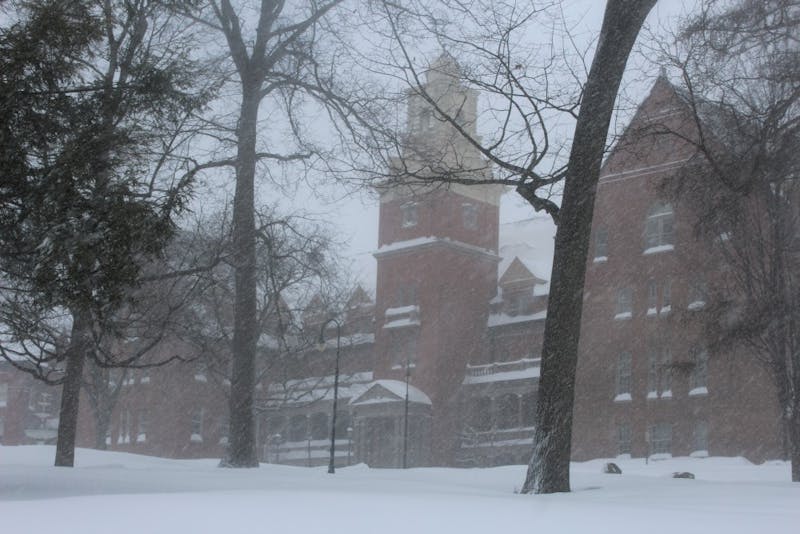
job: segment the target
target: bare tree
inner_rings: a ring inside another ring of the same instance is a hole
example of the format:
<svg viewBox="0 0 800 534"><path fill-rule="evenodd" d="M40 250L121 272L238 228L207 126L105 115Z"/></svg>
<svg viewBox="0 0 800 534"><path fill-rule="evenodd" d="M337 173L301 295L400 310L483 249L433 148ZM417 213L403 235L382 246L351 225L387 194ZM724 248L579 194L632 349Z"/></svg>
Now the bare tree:
<svg viewBox="0 0 800 534"><path fill-rule="evenodd" d="M572 413L585 269L595 193L616 97L630 51L655 0L609 0L591 66L568 59L565 50L582 53L566 31L555 37L548 9L508 2L442 2L377 3L374 8L381 16L384 40L389 42L376 57L364 57L371 69L387 73L409 86L408 96L428 103L435 123L443 125L443 143L431 142L422 147L409 143L415 136L394 137L387 142L374 128L362 141L370 153L384 153L382 184L391 186L432 187L443 184L499 184L513 187L535 210L548 212L558 226L544 339L534 452L522 492L547 493L569 491ZM460 84L479 90L487 101L485 116L498 126L486 136L479 135L473 118L466 113L472 102L454 102L428 89L416 58L422 51L416 43L431 38L448 51L452 61L443 58L429 66ZM523 47L519 41L535 21L553 37L540 47ZM571 145L557 142L559 130L568 130L575 123ZM465 60L455 64L454 54ZM554 45L561 38L565 46Z"/></svg>
<svg viewBox="0 0 800 534"><path fill-rule="evenodd" d="M688 127L681 132L656 126L651 134L677 136L697 149L693 163L664 187L697 216L696 232L712 244L725 274L708 310L706 328L713 349L734 352L742 347L764 367L775 384L792 468L792 481L800 480L800 293L796 264L800 256L800 184L800 159L797 148L800 137L800 48L796 39L800 28L800 3L796 1L760 1L742 0L729 4L711 0L703 3L699 14L689 20L677 42L677 50L668 54L668 60L680 73L685 87L679 93L685 102Z"/></svg>
<svg viewBox="0 0 800 534"><path fill-rule="evenodd" d="M266 176L274 175L276 168L295 162L308 166L320 153L317 145L310 140L301 117L307 98L324 107L329 118L344 118L353 109L346 94L331 80L336 71L335 54L321 62L321 42L325 20L342 0L312 1L289 5L269 0L239 4L226 0L199 2L198 7L184 6L184 14L214 30L224 41L227 56L232 64L229 80L240 97L236 112L236 127L226 126L223 120L214 122L222 133L217 136L225 149L236 151L235 156L217 163L235 170L235 189L232 218L233 226L232 254L235 277L232 348L233 352L230 406L230 445L226 465L234 467L256 467L254 410L255 358L258 335L258 322L255 199L257 166L262 163ZM286 127L288 143L272 141L271 146L263 140L279 126ZM268 109L271 128L259 131L262 107Z"/></svg>

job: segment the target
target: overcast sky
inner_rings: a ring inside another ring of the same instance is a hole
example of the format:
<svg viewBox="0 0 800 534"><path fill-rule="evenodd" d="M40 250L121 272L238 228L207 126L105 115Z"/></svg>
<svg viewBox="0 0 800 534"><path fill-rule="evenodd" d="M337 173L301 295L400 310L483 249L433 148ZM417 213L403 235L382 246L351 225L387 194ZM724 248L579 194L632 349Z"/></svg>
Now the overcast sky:
<svg viewBox="0 0 800 534"><path fill-rule="evenodd" d="M300 211L324 222L343 244L341 255L351 261L354 273L366 289L373 290L375 282L375 261L371 254L377 248L378 198L370 191L347 193L337 186L314 186L321 194L313 194L309 188L302 187L297 191L288 193L262 183L259 189L263 201L270 204L279 203L282 212ZM601 0L572 0L564 2L564 11L566 18L574 23L573 36L578 42L589 43L595 39L600 30L605 2ZM629 109L643 99L658 74L658 67L648 62L647 55L640 50L632 56L623 86L624 97ZM639 37L642 44L652 39L652 34L663 34L665 30L676 26L676 17L690 10L695 4L694 0L659 0L647 21L650 31L646 31ZM501 206L501 222L508 222L533 216L532 209L511 190L504 195ZM233 194L226 185L216 190L209 190L210 197L223 200ZM621 114L613 128L619 132L629 118L630 112ZM211 205L216 204L206 194L197 201L204 211Z"/></svg>

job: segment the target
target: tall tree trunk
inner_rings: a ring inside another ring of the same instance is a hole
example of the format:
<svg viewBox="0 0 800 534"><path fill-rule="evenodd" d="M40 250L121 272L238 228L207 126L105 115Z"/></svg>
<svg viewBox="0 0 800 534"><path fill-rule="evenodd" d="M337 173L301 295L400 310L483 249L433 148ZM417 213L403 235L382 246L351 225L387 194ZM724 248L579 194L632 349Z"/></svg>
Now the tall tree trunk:
<svg viewBox="0 0 800 534"><path fill-rule="evenodd" d="M256 128L258 115L260 83L249 83L243 80L244 89L238 128L237 171L233 213L233 233L235 277L233 352L230 403L230 443L226 465L233 467L258 467L256 450L254 411L254 387L257 323L254 195L254 181L256 161Z"/></svg>
<svg viewBox="0 0 800 534"><path fill-rule="evenodd" d="M74 456L79 408L79 402L84 364L91 341L90 323L83 313L75 313L73 317L73 323L70 341L66 356L66 374L62 388L62 392L56 448L55 466L73 467L74 463Z"/></svg>
<svg viewBox="0 0 800 534"><path fill-rule="evenodd" d="M596 189L614 103L629 54L647 15L657 0L608 0L597 48L584 90L569 161L555 242L555 251L542 354L542 370L537 411L534 451L523 487L523 493L570 492L569 476L575 379L586 263Z"/></svg>

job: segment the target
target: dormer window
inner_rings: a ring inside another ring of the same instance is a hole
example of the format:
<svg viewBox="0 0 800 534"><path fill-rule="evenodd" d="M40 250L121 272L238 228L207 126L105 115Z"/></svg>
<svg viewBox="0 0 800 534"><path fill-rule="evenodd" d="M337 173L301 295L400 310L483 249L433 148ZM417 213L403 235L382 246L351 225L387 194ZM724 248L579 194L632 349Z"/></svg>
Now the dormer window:
<svg viewBox="0 0 800 534"><path fill-rule="evenodd" d="M418 222L418 217L417 202L409 202L401 205L402 219L402 227L407 228L416 226Z"/></svg>

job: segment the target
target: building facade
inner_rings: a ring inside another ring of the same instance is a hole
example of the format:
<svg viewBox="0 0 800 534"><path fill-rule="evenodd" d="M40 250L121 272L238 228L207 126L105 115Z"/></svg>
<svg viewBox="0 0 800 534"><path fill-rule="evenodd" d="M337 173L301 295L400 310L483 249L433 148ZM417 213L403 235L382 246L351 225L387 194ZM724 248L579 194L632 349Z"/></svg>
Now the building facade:
<svg viewBox="0 0 800 534"><path fill-rule="evenodd" d="M334 322L312 303L302 318L306 332L321 332L325 341L319 352L307 350L290 358L280 357L280 346L265 332L258 349L265 371L257 384L259 454L262 461L309 466L328 463L337 361L336 464L366 463L376 467L444 465L481 466L527 462L531 453L539 369L555 229L546 217L499 225L500 190L491 184L431 187L418 178L446 166L468 167L474 177L491 176L491 168L419 94L409 94L409 152L393 166L397 179L381 187L375 295L358 288ZM644 126L657 123L679 130L687 123L686 106L667 80L659 79L604 164L598 189L587 270L576 390L573 453L575 460L624 455L655 458L668 455L740 455L756 461L783 456L776 396L767 374L740 350L711 355L703 339L703 316L711 288L724 271L711 245L696 238L692 215L664 197L662 183L693 159L693 147L674 136L641 136ZM111 449L175 457L223 456L228 438L225 376L196 362L128 373L105 442ZM459 82L459 66L446 53L429 69L425 88L440 109L460 118L459 126L476 135L477 94ZM91 418L84 412L82 445L93 444ZM3 385L0 379L0 416L3 411ZM5 415L6 436L11 424Z"/></svg>

